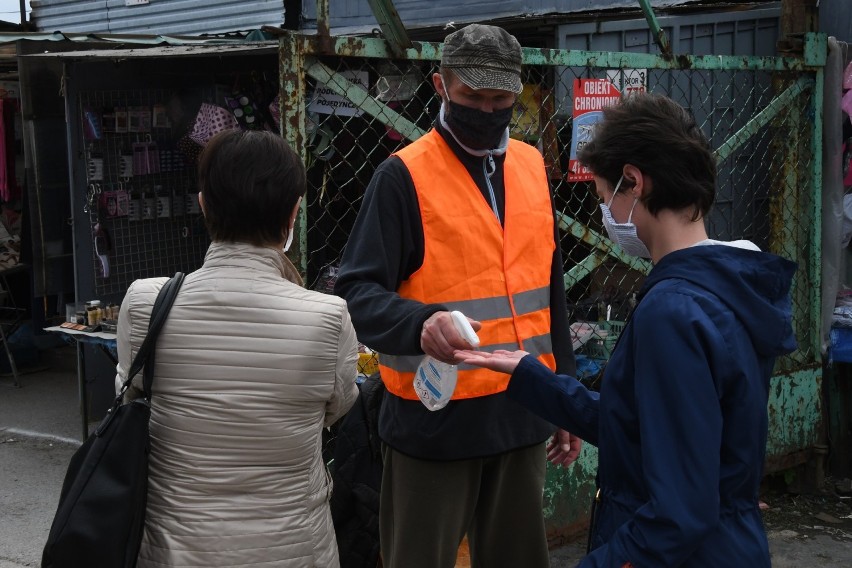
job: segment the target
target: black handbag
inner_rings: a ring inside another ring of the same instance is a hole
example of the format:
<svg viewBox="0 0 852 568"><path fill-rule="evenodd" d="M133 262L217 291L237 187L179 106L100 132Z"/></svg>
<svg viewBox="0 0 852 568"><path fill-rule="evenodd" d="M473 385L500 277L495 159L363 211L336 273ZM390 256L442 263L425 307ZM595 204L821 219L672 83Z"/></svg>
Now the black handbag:
<svg viewBox="0 0 852 568"><path fill-rule="evenodd" d="M150 405L157 338L184 278L184 274L179 272L164 284L156 299L149 322L148 333L131 365L128 376L108 413L95 430L72 457L63 482L58 506L42 556L42 568L89 567L119 568L135 566L142 539L147 501L147 484ZM123 404L122 399L133 378L143 366L143 397Z"/></svg>

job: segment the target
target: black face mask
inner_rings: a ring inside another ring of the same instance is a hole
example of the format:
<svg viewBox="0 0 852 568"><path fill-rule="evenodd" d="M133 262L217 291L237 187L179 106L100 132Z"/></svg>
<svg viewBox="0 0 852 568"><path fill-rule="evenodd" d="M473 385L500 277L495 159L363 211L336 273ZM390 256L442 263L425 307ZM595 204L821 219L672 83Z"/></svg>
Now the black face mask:
<svg viewBox="0 0 852 568"><path fill-rule="evenodd" d="M498 146L504 133L510 122L513 114L513 107L486 112L459 104L449 100L448 110L445 114L445 120L460 143L474 150L489 150Z"/></svg>

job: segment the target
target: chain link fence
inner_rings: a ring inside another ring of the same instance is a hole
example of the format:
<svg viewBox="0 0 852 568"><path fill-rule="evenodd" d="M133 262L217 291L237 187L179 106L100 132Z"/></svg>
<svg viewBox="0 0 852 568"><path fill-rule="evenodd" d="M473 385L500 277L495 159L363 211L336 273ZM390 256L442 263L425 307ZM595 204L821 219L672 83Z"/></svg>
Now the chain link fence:
<svg viewBox="0 0 852 568"><path fill-rule="evenodd" d="M624 256L605 236L592 181L569 181L572 138L587 134L572 116L575 83L579 79L603 79L669 96L689 110L719 153L717 199L706 225L711 238L722 240L750 239L761 248L800 262L793 298L794 317L800 346L797 352L779 361L777 371L790 371L820 360L811 336L817 303L813 302L808 283L817 278L807 260L816 246L812 234L813 215L813 89L804 88L784 100L786 107L773 118L745 134L735 135L765 109L778 102L777 97L802 76L802 72L743 70L645 69L628 72L617 69L527 64L524 70L525 88L517 104L510 134L538 147L545 159L559 225L567 298L572 322L625 321L650 264ZM428 131L441 107L430 77L438 70L436 61L401 61L348 57L322 57L319 61L339 76L362 87L389 112L368 114L318 81L308 78L306 143L309 187L307 197L307 280L309 287L330 292L338 264L374 169L393 152L410 142L392 126L399 124L402 132ZM614 336L592 336L590 346L579 349L603 366Z"/></svg>

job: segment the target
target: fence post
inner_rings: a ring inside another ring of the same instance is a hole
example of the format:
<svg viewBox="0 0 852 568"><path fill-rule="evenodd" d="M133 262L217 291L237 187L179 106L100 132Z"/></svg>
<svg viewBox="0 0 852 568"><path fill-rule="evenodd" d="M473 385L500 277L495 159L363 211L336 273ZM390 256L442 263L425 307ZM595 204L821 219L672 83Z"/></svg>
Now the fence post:
<svg viewBox="0 0 852 568"><path fill-rule="evenodd" d="M811 221L808 225L810 229L808 262L811 315L809 328L812 332L811 347L815 354L820 354L822 346L822 199L823 176L824 80L825 68L827 57L827 36L823 34L807 32L804 41L804 56L806 64L816 66L813 94L809 115L814 124L809 152L811 156L811 166L809 187L811 191L810 209L807 213Z"/></svg>
<svg viewBox="0 0 852 568"><path fill-rule="evenodd" d="M297 153L303 162L307 159L305 144L306 103L305 66L305 50L302 36L289 31L279 38L279 65L280 73L279 82L281 127L281 135ZM295 233L292 247L288 255L305 279L307 278L307 199L302 199L299 213L294 228Z"/></svg>

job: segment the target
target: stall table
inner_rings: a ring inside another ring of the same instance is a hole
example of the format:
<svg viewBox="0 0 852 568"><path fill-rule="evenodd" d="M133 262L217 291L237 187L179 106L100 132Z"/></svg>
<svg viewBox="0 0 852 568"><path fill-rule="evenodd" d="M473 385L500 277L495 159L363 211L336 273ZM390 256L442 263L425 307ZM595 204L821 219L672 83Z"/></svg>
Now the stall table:
<svg viewBox="0 0 852 568"><path fill-rule="evenodd" d="M84 344L96 345L113 363L117 363L117 347L116 334L108 332L84 332L58 326L44 327L45 331L60 333L76 343L78 391L82 424L82 440L86 440L89 434L88 429L88 411L86 377L85 353Z"/></svg>

